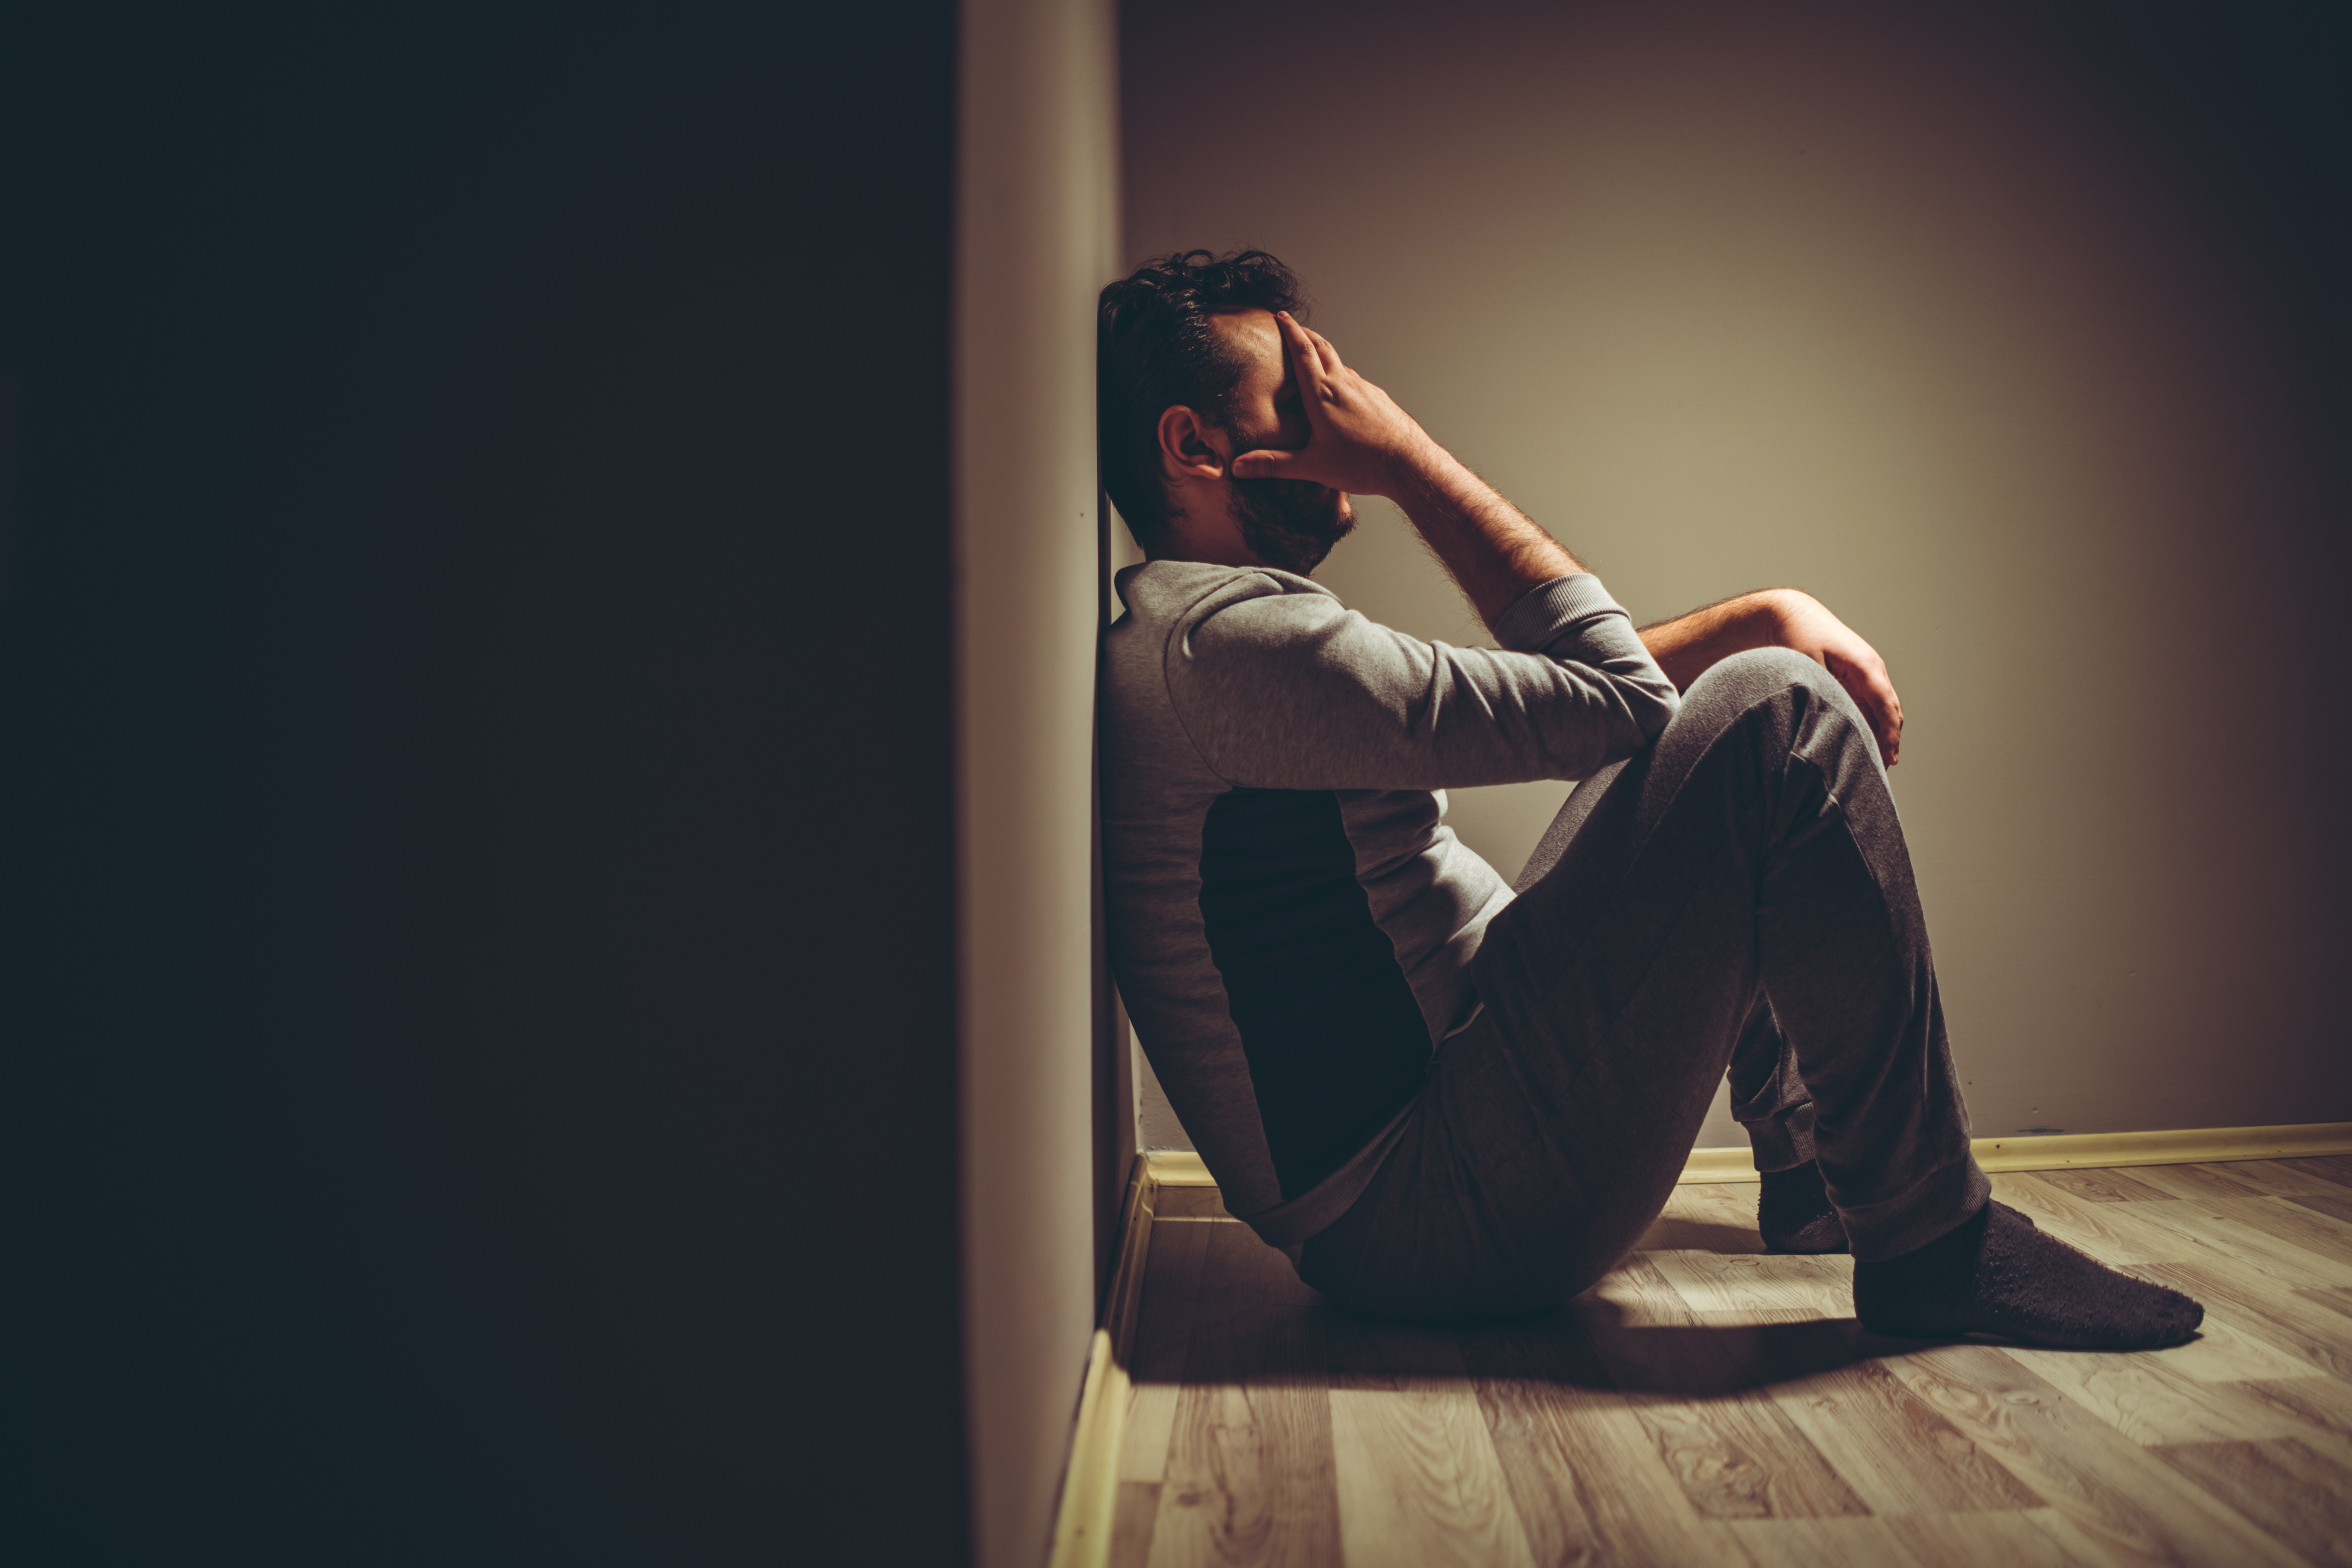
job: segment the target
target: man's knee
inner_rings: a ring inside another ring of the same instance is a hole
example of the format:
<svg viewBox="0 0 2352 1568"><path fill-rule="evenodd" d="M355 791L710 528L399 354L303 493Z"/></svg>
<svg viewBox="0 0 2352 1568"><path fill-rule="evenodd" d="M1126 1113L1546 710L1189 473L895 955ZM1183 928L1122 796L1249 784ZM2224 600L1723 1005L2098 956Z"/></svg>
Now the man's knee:
<svg viewBox="0 0 2352 1568"><path fill-rule="evenodd" d="M1704 672L1683 695L1685 710L1695 703L1706 708L1727 709L1728 718L1786 692L1804 689L1837 700L1845 696L1835 679L1815 659L1784 647L1767 647L1737 654L1722 659Z"/></svg>
<svg viewBox="0 0 2352 1568"><path fill-rule="evenodd" d="M1844 689L1818 661L1792 650L1773 647L1727 657L1705 671L1687 689L1669 737L1706 748L1751 714L1782 736L1783 743L1795 743L1798 731L1823 721L1841 732L1849 730L1866 737L1869 726Z"/></svg>

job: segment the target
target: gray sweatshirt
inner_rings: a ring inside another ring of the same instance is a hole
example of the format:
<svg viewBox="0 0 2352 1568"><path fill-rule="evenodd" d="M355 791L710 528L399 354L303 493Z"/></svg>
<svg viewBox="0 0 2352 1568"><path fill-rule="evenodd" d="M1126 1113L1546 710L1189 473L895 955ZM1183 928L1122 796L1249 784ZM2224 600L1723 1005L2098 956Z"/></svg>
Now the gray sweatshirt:
<svg viewBox="0 0 2352 1568"><path fill-rule="evenodd" d="M1115 976L1145 1051L1232 1211L1274 1245L1291 1247L1337 1219L1369 1183L1441 1042L1477 1011L1467 972L1486 925L1512 898L1506 880L1443 826L1445 787L1582 777L1649 744L1675 713L1678 697L1596 577L1580 574L1545 583L1515 603L1494 629L1503 651L1424 643L1367 620L1308 578L1280 571L1156 561L1118 574L1126 612L1107 633L1101 761L1108 930Z"/></svg>

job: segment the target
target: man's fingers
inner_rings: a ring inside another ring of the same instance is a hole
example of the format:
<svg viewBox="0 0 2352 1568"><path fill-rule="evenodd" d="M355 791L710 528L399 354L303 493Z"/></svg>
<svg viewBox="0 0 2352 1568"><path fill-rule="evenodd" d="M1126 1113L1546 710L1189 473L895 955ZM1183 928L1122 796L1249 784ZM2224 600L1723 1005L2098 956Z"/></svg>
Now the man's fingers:
<svg viewBox="0 0 2352 1568"><path fill-rule="evenodd" d="M1903 721L1899 698L1882 672L1874 672L1867 676L1873 700L1868 703L1885 767L1893 767L1897 762Z"/></svg>
<svg viewBox="0 0 2352 1568"><path fill-rule="evenodd" d="M1903 721L1901 703L1882 662L1874 658L1864 669L1874 696L1873 713L1878 732L1885 765L1892 767L1897 761Z"/></svg>
<svg viewBox="0 0 2352 1568"><path fill-rule="evenodd" d="M1327 374L1322 358L1309 332L1286 311L1278 313L1276 319L1301 384L1300 390L1303 396L1317 387ZM1312 406L1314 399L1307 398L1308 405Z"/></svg>
<svg viewBox="0 0 2352 1568"><path fill-rule="evenodd" d="M1241 479L1274 479L1296 477L1293 471L1305 456L1304 452L1274 448L1260 448L1238 454L1232 460L1231 470L1234 477Z"/></svg>
<svg viewBox="0 0 2352 1568"><path fill-rule="evenodd" d="M1318 353L1324 374L1328 376L1335 374L1344 367L1335 347L1326 338L1312 329L1302 329Z"/></svg>
<svg viewBox="0 0 2352 1568"><path fill-rule="evenodd" d="M1286 339L1295 345L1295 353L1307 358L1314 365L1317 382L1328 380L1340 367L1336 352L1324 338L1298 321L1286 311L1277 316L1278 322L1284 327Z"/></svg>
<svg viewBox="0 0 2352 1568"><path fill-rule="evenodd" d="M1845 649L1832 647L1824 649L1821 660L1849 693L1868 721L1885 766L1893 767L1897 760L1903 721L1900 700L1883 666L1874 656L1866 660Z"/></svg>
<svg viewBox="0 0 2352 1568"><path fill-rule="evenodd" d="M1884 765L1890 767L1895 763L1900 722L1888 707L1885 699L1888 694L1861 679L1849 679L1846 682L1849 691L1862 710L1879 748Z"/></svg>

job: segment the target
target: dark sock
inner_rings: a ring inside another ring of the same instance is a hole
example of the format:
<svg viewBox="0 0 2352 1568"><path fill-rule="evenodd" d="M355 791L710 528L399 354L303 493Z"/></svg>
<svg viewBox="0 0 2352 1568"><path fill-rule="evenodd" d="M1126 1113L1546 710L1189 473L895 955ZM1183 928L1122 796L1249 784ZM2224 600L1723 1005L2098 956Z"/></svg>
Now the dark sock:
<svg viewBox="0 0 2352 1568"><path fill-rule="evenodd" d="M1853 1283L1857 1317L1873 1332L1906 1337L1946 1337L1972 1332L2000 1335L2024 1343L2061 1348L2125 1350L2173 1345L2188 1339L2202 1321L2202 1305L2178 1292L2124 1275L2038 1230L2032 1219L1999 1202L1990 1202L1975 1216L1929 1245L1891 1259L1856 1263Z"/></svg>
<svg viewBox="0 0 2352 1568"><path fill-rule="evenodd" d="M1806 1254L1842 1253L1849 1248L1843 1223L1830 1201L1817 1163L1811 1162L1791 1170L1762 1173L1758 1225L1768 1252Z"/></svg>

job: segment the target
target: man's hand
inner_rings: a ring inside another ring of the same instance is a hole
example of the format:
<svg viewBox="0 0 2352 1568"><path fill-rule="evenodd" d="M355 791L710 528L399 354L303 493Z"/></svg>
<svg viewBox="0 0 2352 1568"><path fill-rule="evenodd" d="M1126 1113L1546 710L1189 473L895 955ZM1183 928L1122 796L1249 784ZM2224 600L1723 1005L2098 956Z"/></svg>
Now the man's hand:
<svg viewBox="0 0 2352 1568"><path fill-rule="evenodd" d="M1852 696L1869 721L1877 739L1885 765L1890 769L1897 763L1904 720L1900 700L1892 684L1884 660L1875 650L1811 596L1796 590L1782 590L1781 628L1777 644L1803 654L1822 665Z"/></svg>
<svg viewBox="0 0 2352 1568"><path fill-rule="evenodd" d="M1279 479L1303 480L1354 494L1381 496L1394 500L1437 554L1490 628L1522 595L1547 581L1583 570L1571 554L1438 444L1381 390L1345 366L1329 342L1283 312L1276 320L1310 433L1306 446L1293 450L1260 448L1235 456L1230 469L1235 479Z"/></svg>
<svg viewBox="0 0 2352 1568"><path fill-rule="evenodd" d="M1744 595L1642 630L1642 638L1670 679L1685 690L1706 669L1727 657L1760 647L1783 647L1803 654L1823 666L1853 697L1870 724L1887 768L1896 764L1904 720L1901 704L1880 655L1815 599L1799 590L1780 588Z"/></svg>
<svg viewBox="0 0 2352 1568"><path fill-rule="evenodd" d="M1300 324L1287 311L1276 314L1297 392L1311 434L1307 447L1293 450L1261 448L1236 455L1231 467L1234 478L1305 480L1354 494L1395 498L1442 454L1433 440L1385 392L1343 364L1330 342Z"/></svg>

